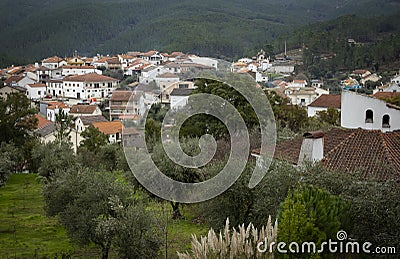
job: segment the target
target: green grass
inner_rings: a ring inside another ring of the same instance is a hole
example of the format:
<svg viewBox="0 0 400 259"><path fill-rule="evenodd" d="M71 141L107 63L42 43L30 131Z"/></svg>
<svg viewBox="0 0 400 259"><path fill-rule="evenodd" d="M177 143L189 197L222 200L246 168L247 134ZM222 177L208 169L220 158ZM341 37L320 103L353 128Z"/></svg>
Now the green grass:
<svg viewBox="0 0 400 259"><path fill-rule="evenodd" d="M61 258L62 253L66 253L73 256L73 258L100 258L100 250L92 246L88 247L81 247L69 242L69 239L64 228L57 222L57 218L51 217L46 217L44 209L44 202L42 194L42 185L37 179L37 175L29 174L17 174L11 176L6 185L0 188L0 258ZM208 227L202 224L194 222L194 217L191 213L191 206L187 205L182 208L182 212L185 218L181 220L170 220L171 210L169 203L152 202L151 207L161 212L161 207L165 205L165 210L168 216L168 258L177 258L176 252L186 252L190 247L192 233L198 236L207 234ZM165 258L165 245L163 245L160 254L160 258ZM110 258L114 258L115 253L111 250Z"/></svg>

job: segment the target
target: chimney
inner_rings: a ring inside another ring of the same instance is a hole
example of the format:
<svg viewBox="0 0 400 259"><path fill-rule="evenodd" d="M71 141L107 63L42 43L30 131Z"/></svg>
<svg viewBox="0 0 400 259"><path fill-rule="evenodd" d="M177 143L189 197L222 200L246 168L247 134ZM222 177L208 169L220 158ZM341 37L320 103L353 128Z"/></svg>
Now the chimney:
<svg viewBox="0 0 400 259"><path fill-rule="evenodd" d="M300 152L298 163L298 165L302 165L304 162L308 162L313 163L320 161L324 156L324 151L323 153L324 145L324 133L321 131L317 131L313 132L307 132L303 134L303 140Z"/></svg>

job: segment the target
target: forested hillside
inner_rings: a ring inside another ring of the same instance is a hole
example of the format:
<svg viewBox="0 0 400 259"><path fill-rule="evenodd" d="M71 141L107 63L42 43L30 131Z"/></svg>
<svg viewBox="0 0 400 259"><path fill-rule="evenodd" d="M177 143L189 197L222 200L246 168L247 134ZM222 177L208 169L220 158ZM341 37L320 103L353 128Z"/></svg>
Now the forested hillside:
<svg viewBox="0 0 400 259"><path fill-rule="evenodd" d="M310 73L312 77L332 77L334 71L344 70L345 71L363 68L373 71L398 70L400 55L400 12L390 16L383 16L375 18L362 17L354 15L348 15L329 21L316 24L302 28L281 37L275 42L275 46L276 50L283 50L282 43L286 41L289 48L304 47L303 58L304 64L303 68Z"/></svg>
<svg viewBox="0 0 400 259"><path fill-rule="evenodd" d="M52 55L68 56L76 49L83 55L103 54L137 50L158 49L162 51L172 51L176 50L218 57L236 57L253 50L257 46L301 26L347 14L355 13L359 14L378 15L392 13L400 9L400 2L393 0L349 0L325 1L306 0L302 1L286 0L254 0L250 1L232 0L201 0L170 0L166 1L152 0L87 0L83 1L73 0L68 1L56 0L2 0L0 4L1 13L0 20L0 56L8 55L7 61L16 58L20 60L35 60Z"/></svg>

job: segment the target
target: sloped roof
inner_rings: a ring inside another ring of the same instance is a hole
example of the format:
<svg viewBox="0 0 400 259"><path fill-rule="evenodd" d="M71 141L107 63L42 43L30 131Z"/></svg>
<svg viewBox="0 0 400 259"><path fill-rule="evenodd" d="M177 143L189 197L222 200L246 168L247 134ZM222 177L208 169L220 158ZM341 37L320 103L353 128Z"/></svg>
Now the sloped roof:
<svg viewBox="0 0 400 259"><path fill-rule="evenodd" d="M71 65L65 65L67 66L62 66L63 69L95 69L95 67L93 66L87 66Z"/></svg>
<svg viewBox="0 0 400 259"><path fill-rule="evenodd" d="M86 114L93 114L96 110L99 107L96 105L73 105L69 113Z"/></svg>
<svg viewBox="0 0 400 259"><path fill-rule="evenodd" d="M175 90L174 88L170 94L170 96L189 96L194 89L184 88L175 88Z"/></svg>
<svg viewBox="0 0 400 259"><path fill-rule="evenodd" d="M34 88L46 87L46 84L43 84L37 83L35 84L28 84L29 87Z"/></svg>
<svg viewBox="0 0 400 259"><path fill-rule="evenodd" d="M93 126L97 128L103 133L107 135L119 133L122 133L122 125L121 121L108 121L106 122L95 122L94 121Z"/></svg>
<svg viewBox="0 0 400 259"><path fill-rule="evenodd" d="M90 74L79 75L69 76L63 79L65 80L63 81L80 82L115 82L119 80L113 78L102 75L100 75L96 73L88 73Z"/></svg>
<svg viewBox="0 0 400 259"><path fill-rule="evenodd" d="M33 115L35 116L35 117L38 121L37 127L35 128L39 129L42 128L47 125L53 123L42 116L38 114Z"/></svg>
<svg viewBox="0 0 400 259"><path fill-rule="evenodd" d="M176 78L180 79L178 78L180 77L175 74L167 72L168 73L164 73L157 76L157 78Z"/></svg>
<svg viewBox="0 0 400 259"><path fill-rule="evenodd" d="M60 108L64 109L69 108L71 108L68 105L62 102L52 101L48 102L46 103L48 103L48 107L46 108L51 109L53 109L57 107Z"/></svg>
<svg viewBox="0 0 400 259"><path fill-rule="evenodd" d="M335 128L325 132L324 140L324 157L321 163L326 168L344 173L351 172L359 172L362 178L385 180L394 176L400 179L400 132L383 133L377 130L349 129ZM292 140L281 142L276 145L274 157L281 160L285 160L297 165L303 138L299 137Z"/></svg>
<svg viewBox="0 0 400 259"><path fill-rule="evenodd" d="M81 116L79 117L82 122L85 126L90 125L91 125L96 122L106 122L108 121L104 116L100 115L96 115L92 116Z"/></svg>
<svg viewBox="0 0 400 259"><path fill-rule="evenodd" d="M318 107L331 108L335 108L340 109L341 107L341 95L339 94L322 94L322 95L312 102L309 106L312 107Z"/></svg>
<svg viewBox="0 0 400 259"><path fill-rule="evenodd" d="M62 61L63 61L63 59L57 56L52 56L54 57L45 58L47 59L42 60L42 63L58 63Z"/></svg>
<svg viewBox="0 0 400 259"><path fill-rule="evenodd" d="M133 91L127 90L117 90L112 93L111 101L125 101L125 102L129 101L129 100L133 93Z"/></svg>
<svg viewBox="0 0 400 259"><path fill-rule="evenodd" d="M12 76L8 78L4 81L6 84L9 84L13 82L17 82L21 81L24 77L25 76Z"/></svg>
<svg viewBox="0 0 400 259"><path fill-rule="evenodd" d="M390 98L396 97L396 96L400 95L400 92L378 92L376 93L372 96L381 100L384 100Z"/></svg>

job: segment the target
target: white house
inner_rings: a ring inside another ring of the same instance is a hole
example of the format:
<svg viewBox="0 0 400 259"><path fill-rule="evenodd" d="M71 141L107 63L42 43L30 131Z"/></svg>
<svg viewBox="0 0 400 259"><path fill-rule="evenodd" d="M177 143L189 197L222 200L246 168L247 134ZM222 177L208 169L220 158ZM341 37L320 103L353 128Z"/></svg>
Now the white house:
<svg viewBox="0 0 400 259"><path fill-rule="evenodd" d="M312 117L316 115L318 111L327 111L329 107L330 108L333 108L340 111L341 105L341 95L339 94L332 95L328 94L324 94L320 96L307 106L307 109L308 117Z"/></svg>
<svg viewBox="0 0 400 259"><path fill-rule="evenodd" d="M26 93L27 97L31 100L36 100L42 98L46 95L46 84L28 84L26 87Z"/></svg>
<svg viewBox="0 0 400 259"><path fill-rule="evenodd" d="M100 109L97 105L73 105L70 110L69 113L70 115L80 117L87 116L91 116L102 115L102 111Z"/></svg>
<svg viewBox="0 0 400 259"><path fill-rule="evenodd" d="M363 95L349 91L343 91L341 98L341 126L345 128L360 128L370 130L380 130L384 132L392 131L400 129L400 107L389 104L382 100L377 99L373 97Z"/></svg>
<svg viewBox="0 0 400 259"><path fill-rule="evenodd" d="M397 83L395 84L400 85L400 75L396 75L395 77L391 79L392 84L393 83Z"/></svg>
<svg viewBox="0 0 400 259"><path fill-rule="evenodd" d="M68 65L67 64L67 62L63 59L57 56L52 56L54 57L45 58L47 59L42 60L42 66L43 66L49 69L56 69L62 66Z"/></svg>
<svg viewBox="0 0 400 259"><path fill-rule="evenodd" d="M96 122L107 122L106 118L104 116L100 115L96 115L92 116L82 116L78 117L75 121L75 131L78 131L76 132L81 133L91 125Z"/></svg>
<svg viewBox="0 0 400 259"><path fill-rule="evenodd" d="M184 88L176 88L174 89L173 89L170 95L170 105L171 109L177 109L186 105L188 101L189 97L189 96L193 90L194 89Z"/></svg>
<svg viewBox="0 0 400 259"><path fill-rule="evenodd" d="M207 57L200 57L193 55L189 57L192 62L198 64L208 67L210 67L216 69L218 68L218 61L215 59Z"/></svg>
<svg viewBox="0 0 400 259"><path fill-rule="evenodd" d="M148 52L140 54L141 58L149 62L154 65L159 65L163 62L165 61L165 57L159 52L155 50L153 50Z"/></svg>
<svg viewBox="0 0 400 259"><path fill-rule="evenodd" d="M64 93L63 96L69 98L83 99L94 98L104 98L113 92L118 85L118 80L107 76L101 75L94 73L89 74L65 77L63 83L63 89Z"/></svg>
<svg viewBox="0 0 400 259"><path fill-rule="evenodd" d="M55 96L59 96L60 97L64 96L63 83L62 79L53 79L46 81L47 90L47 94L49 94L55 97Z"/></svg>
<svg viewBox="0 0 400 259"><path fill-rule="evenodd" d="M12 76L8 78L4 81L5 86L9 86L14 87L18 86L26 88L27 85L29 84L33 84L37 83L36 81L28 77L24 76Z"/></svg>
<svg viewBox="0 0 400 259"><path fill-rule="evenodd" d="M283 93L288 97L293 105L306 106L307 106L311 103L322 94L329 94L329 91L319 88L306 87L298 88L299 87L293 88L294 87L290 88L286 88Z"/></svg>
<svg viewBox="0 0 400 259"><path fill-rule="evenodd" d="M65 76L78 75L82 75L92 73L102 74L102 71L98 69L97 69L93 66L64 66L60 69L62 69L62 76L67 77Z"/></svg>
<svg viewBox="0 0 400 259"><path fill-rule="evenodd" d="M384 92L391 93L400 93L400 85L393 82L392 82L388 85L386 85L378 87L375 90L374 88L373 94Z"/></svg>
<svg viewBox="0 0 400 259"><path fill-rule="evenodd" d="M165 73L158 75L155 77L155 81L160 90L164 90L169 86L174 83L176 83L180 81L179 76L175 75L177 74L169 73Z"/></svg>
<svg viewBox="0 0 400 259"><path fill-rule="evenodd" d="M107 135L109 143L117 143L122 141L122 132L123 126L121 121L109 121L105 122L94 122L92 125L97 128L101 132Z"/></svg>
<svg viewBox="0 0 400 259"><path fill-rule="evenodd" d="M56 115L62 110L64 114L69 114L70 108L68 105L62 102L56 102L50 101L52 102L44 102L40 103L40 112L45 115L47 120L54 122L55 122L56 118Z"/></svg>
<svg viewBox="0 0 400 259"><path fill-rule="evenodd" d="M184 88L193 89L197 87L194 84L194 82L188 81L179 81L168 86L164 89L162 89L161 102L164 104L170 104L170 95L173 90L173 89L180 88Z"/></svg>

